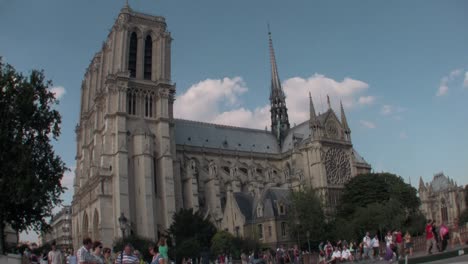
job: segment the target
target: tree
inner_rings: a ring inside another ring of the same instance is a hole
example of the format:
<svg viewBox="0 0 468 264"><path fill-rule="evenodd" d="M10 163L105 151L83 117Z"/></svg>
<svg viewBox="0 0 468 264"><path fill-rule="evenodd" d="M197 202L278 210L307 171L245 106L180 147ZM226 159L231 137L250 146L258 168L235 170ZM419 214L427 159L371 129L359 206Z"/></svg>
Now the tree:
<svg viewBox="0 0 468 264"><path fill-rule="evenodd" d="M338 216L346 218L352 216L358 207L365 207L370 204L375 203L383 203L392 199L399 202L406 213L416 212L419 210L420 202L415 188L410 185L405 183L402 178L396 175L388 173L370 173L368 174L358 175L349 181L345 186L338 212Z"/></svg>
<svg viewBox="0 0 468 264"><path fill-rule="evenodd" d="M19 232L29 228L35 231L46 231L49 226L46 219L52 215L52 209L61 202L60 196L65 190L60 181L66 168L64 163L59 156L55 154L50 139L56 140L60 134L61 115L54 108L58 103L53 94L48 88L52 85L51 81L46 81L43 71L34 70L26 77L19 73L9 64L4 64L0 58L0 196L0 239L0 253L4 253L4 230L6 224Z"/></svg>
<svg viewBox="0 0 468 264"><path fill-rule="evenodd" d="M201 248L210 248L212 238L216 232L216 227L208 219L204 218L200 211L194 212L193 209L182 209L173 215L173 222L169 229L169 232L176 242L176 247L175 251L178 257L183 255L186 257L198 257Z"/></svg>
<svg viewBox="0 0 468 264"><path fill-rule="evenodd" d="M233 235L226 231L219 231L213 236L212 241L211 249L211 253L215 255L219 255L223 253L228 253L233 252L238 250L235 246L235 238Z"/></svg>
<svg viewBox="0 0 468 264"><path fill-rule="evenodd" d="M323 238L325 231L325 218L320 199L312 188L306 187L303 189L295 191L291 191L290 198L290 206L288 214L288 223L291 239L305 241L305 236L309 231L310 239L314 244Z"/></svg>

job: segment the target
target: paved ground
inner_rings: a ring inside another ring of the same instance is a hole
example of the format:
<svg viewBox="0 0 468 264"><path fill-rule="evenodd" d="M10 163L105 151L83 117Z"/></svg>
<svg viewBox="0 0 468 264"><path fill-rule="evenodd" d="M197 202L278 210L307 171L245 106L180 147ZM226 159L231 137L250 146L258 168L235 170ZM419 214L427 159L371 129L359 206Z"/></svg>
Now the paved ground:
<svg viewBox="0 0 468 264"><path fill-rule="evenodd" d="M468 262L468 255L463 255L461 256L447 259L431 262L426 263L428 264L467 264Z"/></svg>

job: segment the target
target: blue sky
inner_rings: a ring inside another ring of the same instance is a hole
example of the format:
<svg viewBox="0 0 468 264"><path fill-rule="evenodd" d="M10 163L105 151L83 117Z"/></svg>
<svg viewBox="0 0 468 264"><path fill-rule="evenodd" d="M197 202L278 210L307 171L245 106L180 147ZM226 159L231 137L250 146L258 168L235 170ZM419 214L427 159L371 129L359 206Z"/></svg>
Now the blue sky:
<svg viewBox="0 0 468 264"><path fill-rule="evenodd" d="M130 6L137 11L164 16L174 39L172 49L173 81L177 83L176 115L185 118L262 128L270 122L267 113L270 78L267 27L270 23L279 71L285 89L292 123L300 123L306 116L308 91L312 92L317 111L322 111L326 95L330 94L333 107L343 100L352 132L352 140L355 147L376 171L389 171L411 179L414 186L421 175L426 182L441 170L461 184L468 184L468 33L468 1L258 1L206 1L130 0ZM57 150L69 167L75 167L75 137L74 130L78 117L81 80L93 54L99 50L125 0L41 1L22 1L0 0L0 57L24 73L34 68L44 69L47 76L61 92L59 109L63 116L62 135L55 145ZM73 175L69 174L63 182L69 187ZM67 203L71 202L72 191L63 196Z"/></svg>

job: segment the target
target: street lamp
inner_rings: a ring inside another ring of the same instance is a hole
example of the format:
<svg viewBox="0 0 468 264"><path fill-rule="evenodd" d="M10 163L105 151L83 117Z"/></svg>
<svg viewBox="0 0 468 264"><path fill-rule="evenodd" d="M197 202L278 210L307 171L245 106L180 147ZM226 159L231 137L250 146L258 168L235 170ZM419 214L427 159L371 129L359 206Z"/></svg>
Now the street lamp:
<svg viewBox="0 0 468 264"><path fill-rule="evenodd" d="M127 224L127 219L124 214L123 212L122 212L120 217L118 219L121 231L122 231L122 237L125 238L125 231Z"/></svg>
<svg viewBox="0 0 468 264"><path fill-rule="evenodd" d="M310 242L310 232L311 231L307 230L306 235L307 237L308 247L309 255L311 253Z"/></svg>

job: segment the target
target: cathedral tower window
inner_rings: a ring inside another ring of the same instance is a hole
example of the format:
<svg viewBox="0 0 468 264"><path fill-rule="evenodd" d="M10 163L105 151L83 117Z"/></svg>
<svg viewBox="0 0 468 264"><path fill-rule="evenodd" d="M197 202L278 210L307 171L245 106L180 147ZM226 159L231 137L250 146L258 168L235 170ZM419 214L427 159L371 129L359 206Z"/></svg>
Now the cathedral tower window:
<svg viewBox="0 0 468 264"><path fill-rule="evenodd" d="M131 115L136 115L136 94L132 91L131 91L127 93L127 113Z"/></svg>
<svg viewBox="0 0 468 264"><path fill-rule="evenodd" d="M144 79L149 80L151 80L152 66L152 40L151 36L148 35L145 40L144 55Z"/></svg>
<svg viewBox="0 0 468 264"><path fill-rule="evenodd" d="M136 76L137 55L137 42L138 42L136 33L134 32L133 32L130 37L129 53L128 68L128 69L130 73L130 77L135 78Z"/></svg>
<svg viewBox="0 0 468 264"><path fill-rule="evenodd" d="M153 117L153 99L152 95L148 94L145 97L145 117Z"/></svg>

